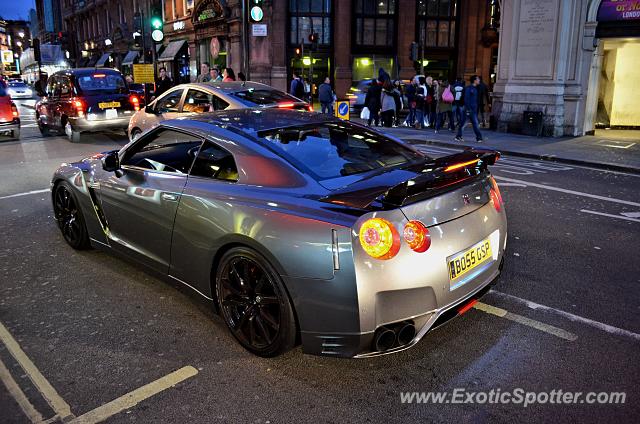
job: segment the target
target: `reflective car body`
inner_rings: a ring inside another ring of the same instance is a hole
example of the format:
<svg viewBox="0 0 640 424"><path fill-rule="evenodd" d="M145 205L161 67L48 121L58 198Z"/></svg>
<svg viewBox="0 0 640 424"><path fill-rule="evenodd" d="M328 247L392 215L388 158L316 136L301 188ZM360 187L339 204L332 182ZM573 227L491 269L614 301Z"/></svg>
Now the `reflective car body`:
<svg viewBox="0 0 640 424"><path fill-rule="evenodd" d="M17 139L20 138L20 119L19 112L16 105L12 100L3 81L0 81L0 132L9 133L12 137Z"/></svg>
<svg viewBox="0 0 640 424"><path fill-rule="evenodd" d="M267 85L254 82L210 82L200 83L182 84L172 88L150 103L148 107L143 108L132 117L128 127L128 133L131 140L145 131L154 127L164 120L177 118L185 115L225 110L249 108L255 107L268 108L276 107L303 110L309 110L308 103Z"/></svg>
<svg viewBox="0 0 640 424"><path fill-rule="evenodd" d="M296 111L243 109L220 112L164 121L117 152L97 155L75 163L61 165L52 178L53 191L63 182L72 187L83 215L92 245L121 254L147 266L169 279L186 285L207 299L216 301L213 276L222 255L239 245L253 250L267 260L281 279L296 316L296 323L304 353L347 357L367 357L399 351L414 345L431 329L486 290L501 272L508 226L501 198L495 197L497 188L486 166L497 158L493 152L471 151L440 159L431 159L403 143L367 128L322 115ZM372 257L364 243L363 228L373 220L384 221L405 236L394 237L395 255L387 259ZM220 177L221 161L211 166L218 177L201 177L197 144L214 146L233 162L233 170ZM430 244L426 251L412 250L407 241L407 223L419 220L428 231ZM197 158L195 163L182 165L168 157L177 145L150 141L174 133L184 141L183 151ZM453 264L472 250L485 256L472 272L456 276ZM389 150L383 164L357 160L375 152L373 148ZM105 170L107 159L119 158L118 170Z"/></svg>
<svg viewBox="0 0 640 424"><path fill-rule="evenodd" d="M33 91L28 85L21 81L9 81L7 85L8 85L7 90L8 94L13 98L17 99L20 98L27 99L31 99L33 95Z"/></svg>

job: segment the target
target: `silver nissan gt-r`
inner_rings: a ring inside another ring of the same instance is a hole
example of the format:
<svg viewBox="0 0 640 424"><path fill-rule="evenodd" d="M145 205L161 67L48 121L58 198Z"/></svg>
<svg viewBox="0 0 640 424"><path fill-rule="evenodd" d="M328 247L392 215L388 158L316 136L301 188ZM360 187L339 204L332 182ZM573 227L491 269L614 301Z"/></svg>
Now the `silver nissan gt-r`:
<svg viewBox="0 0 640 424"><path fill-rule="evenodd" d="M498 158L497 152L469 150L434 160L404 143L359 125L318 114L289 110L242 109L218 112L165 121L118 151L102 153L58 168L52 179L52 200L56 219L66 241L75 249L94 247L109 250L150 267L169 280L182 283L212 302L237 340L249 351L262 356L273 356L291 349L299 340L305 353L350 357L367 357L399 351L416 344L428 331L468 309L493 284L502 269L508 231L501 193L488 169Z"/></svg>

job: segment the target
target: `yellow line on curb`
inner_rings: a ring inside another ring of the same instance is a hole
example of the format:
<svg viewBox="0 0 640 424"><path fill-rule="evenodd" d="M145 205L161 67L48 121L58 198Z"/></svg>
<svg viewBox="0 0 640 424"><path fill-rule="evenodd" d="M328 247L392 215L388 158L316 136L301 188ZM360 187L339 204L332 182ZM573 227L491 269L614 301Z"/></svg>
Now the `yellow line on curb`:
<svg viewBox="0 0 640 424"><path fill-rule="evenodd" d="M507 319L552 335L569 341L574 341L578 338L577 335L557 327L546 324L508 311L504 309L500 308L480 302L477 302L474 306L474 308L493 315Z"/></svg>
<svg viewBox="0 0 640 424"><path fill-rule="evenodd" d="M22 410L32 423L35 423L43 421L43 417L34 407L16 382L13 378L3 362L0 359L0 378L6 387L10 394L18 404Z"/></svg>
<svg viewBox="0 0 640 424"><path fill-rule="evenodd" d="M97 423L103 421L112 416L136 405L140 402L189 378L195 376L198 372L193 366L186 366L135 390L78 417L70 421L69 424L84 424Z"/></svg>
<svg viewBox="0 0 640 424"><path fill-rule="evenodd" d="M32 382L39 391L56 414L64 421L74 417L71 412L70 407L41 373L21 348L17 342L2 323L0 323L0 339L5 345L10 353L21 366Z"/></svg>

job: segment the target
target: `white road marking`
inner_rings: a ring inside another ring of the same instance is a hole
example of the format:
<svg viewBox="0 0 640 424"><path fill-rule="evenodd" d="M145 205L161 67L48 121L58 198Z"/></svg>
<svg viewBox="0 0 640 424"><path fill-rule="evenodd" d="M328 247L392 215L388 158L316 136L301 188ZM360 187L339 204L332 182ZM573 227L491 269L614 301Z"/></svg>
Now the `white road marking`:
<svg viewBox="0 0 640 424"><path fill-rule="evenodd" d="M9 393L14 399L24 413L32 423L38 423L43 421L43 417L35 408L31 403L13 378L3 362L0 359L0 378L6 387Z"/></svg>
<svg viewBox="0 0 640 424"><path fill-rule="evenodd" d="M540 304L508 294L493 290L491 290L490 293L506 298L511 299L528 307L534 310L540 310L555 313L574 322L582 323L605 332L619 336L629 338L635 341L640 341L640 334L627 330L616 327L583 317L561 310Z"/></svg>
<svg viewBox="0 0 640 424"><path fill-rule="evenodd" d="M48 192L51 190L49 189L43 189L39 190L35 190L9 195L4 196L0 196L0 200L30 195L34 194L38 194Z"/></svg>
<svg viewBox="0 0 640 424"><path fill-rule="evenodd" d="M502 182L504 183L500 183L499 187L527 187L527 185L526 184L516 183L506 183Z"/></svg>
<svg viewBox="0 0 640 424"><path fill-rule="evenodd" d="M504 309L500 308L480 302L477 302L474 306L474 308L493 315L513 321L518 323L538 330L569 341L575 341L578 337L574 334L560 328L543 323L517 314L508 311Z"/></svg>
<svg viewBox="0 0 640 424"><path fill-rule="evenodd" d="M540 188L548 190L561 192L578 196L592 198L611 202L616 203L624 204L637 207L640 207L640 203L614 198L591 194L562 188L549 185L538 184L536 183L499 176L495 176L495 180L504 181L515 183L524 184L528 186Z"/></svg>
<svg viewBox="0 0 640 424"><path fill-rule="evenodd" d="M191 366L187 366L150 383L124 395L110 402L76 418L69 422L74 424L81 423L85 424L101 422L112 416L136 405L140 402L185 380L198 374L198 370Z"/></svg>
<svg viewBox="0 0 640 424"><path fill-rule="evenodd" d="M629 218L640 218L640 212L623 212L620 214Z"/></svg>
<svg viewBox="0 0 640 424"><path fill-rule="evenodd" d="M629 217L611 214L593 211L581 209L580 212L597 215L613 218L621 219L634 222L640 222L640 219L631 218Z"/></svg>
<svg viewBox="0 0 640 424"><path fill-rule="evenodd" d="M75 417L71 412L70 407L41 373L36 367L2 323L0 323L0 339L4 344L10 353L21 366L31 381L48 403L56 414L61 420L66 422L67 420Z"/></svg>

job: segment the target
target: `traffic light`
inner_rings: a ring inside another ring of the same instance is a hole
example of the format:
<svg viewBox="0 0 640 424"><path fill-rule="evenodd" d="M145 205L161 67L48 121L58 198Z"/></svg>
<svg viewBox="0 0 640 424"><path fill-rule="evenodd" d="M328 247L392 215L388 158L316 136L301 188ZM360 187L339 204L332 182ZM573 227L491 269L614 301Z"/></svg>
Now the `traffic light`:
<svg viewBox="0 0 640 424"><path fill-rule="evenodd" d="M308 38L310 43L311 43L311 49L312 51L316 51L318 46L318 33L314 32L313 32L311 33L310 33Z"/></svg>
<svg viewBox="0 0 640 424"><path fill-rule="evenodd" d="M37 63L41 61L41 57L40 42L39 38L33 38L32 42L32 46L34 54L34 59Z"/></svg>
<svg viewBox="0 0 640 424"><path fill-rule="evenodd" d="M250 17L252 22L260 22L263 20L264 16L263 4L263 0L250 0L250 7L249 11Z"/></svg>
<svg viewBox="0 0 640 424"><path fill-rule="evenodd" d="M160 42L163 40L164 36L163 30L164 22L163 22L161 9L156 7L152 9L151 14L150 22L151 26L151 35L152 39L156 42Z"/></svg>
<svg viewBox="0 0 640 424"><path fill-rule="evenodd" d="M133 42L134 48L139 49L142 47L142 37L140 33L139 32L135 32L133 35Z"/></svg>
<svg viewBox="0 0 640 424"><path fill-rule="evenodd" d="M410 48L410 60L413 62L418 61L418 45L416 42L412 42Z"/></svg>
<svg viewBox="0 0 640 424"><path fill-rule="evenodd" d="M304 54L304 46L301 42L301 44L295 48L295 58L298 59L302 59L302 58Z"/></svg>
<svg viewBox="0 0 640 424"><path fill-rule="evenodd" d="M135 32L141 32L142 30L142 16L140 12L135 12L133 18L133 28Z"/></svg>

